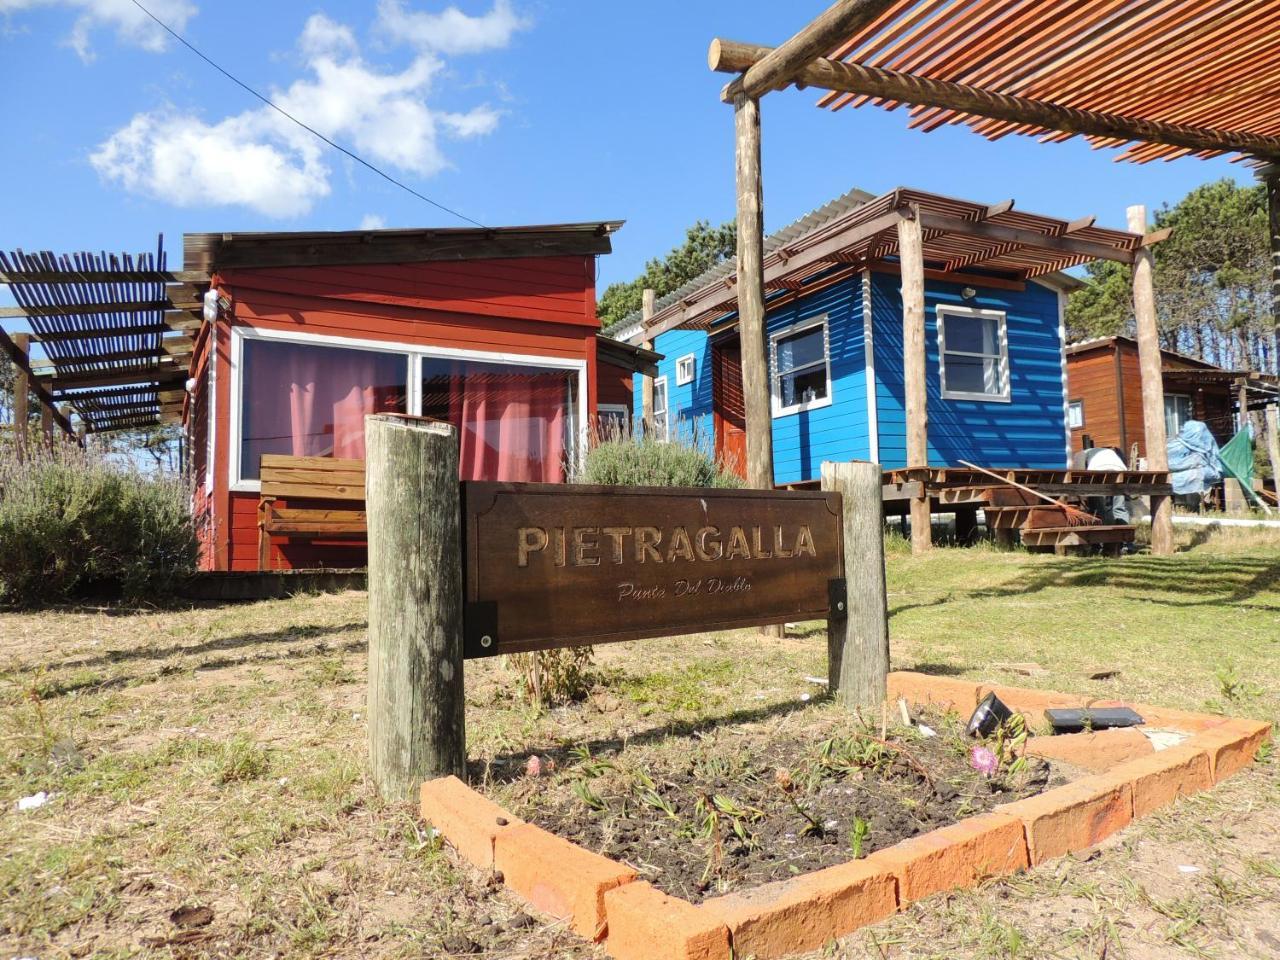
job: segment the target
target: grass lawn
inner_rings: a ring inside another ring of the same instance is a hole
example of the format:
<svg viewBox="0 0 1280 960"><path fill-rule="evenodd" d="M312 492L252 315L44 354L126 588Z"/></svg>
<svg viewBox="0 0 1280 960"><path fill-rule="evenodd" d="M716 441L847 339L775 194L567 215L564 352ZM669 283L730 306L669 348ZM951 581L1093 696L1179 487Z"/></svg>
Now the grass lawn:
<svg viewBox="0 0 1280 960"><path fill-rule="evenodd" d="M523 914L518 903L432 838L410 807L381 804L364 775L365 597L351 592L242 605L175 610L72 610L0 615L0 957L137 956L588 958L603 955L557 926ZM989 549L941 549L919 560L891 542L889 579L893 666L1264 718L1280 717L1280 540L1257 533L1181 531L1184 551L1174 558L1066 559ZM1280 957L1280 763L1269 759L1219 787L1131 827L1098 849L965 894L935 897L814 955L828 957ZM785 738L835 711L806 677L826 674L822 626L803 625L784 640L763 640L748 631L616 645L598 650L599 683L584 702L540 713L523 705L509 671L496 661L468 665L468 733L475 780L499 781L533 752L571 767L575 750L682 751L743 734ZM53 798L40 809L19 812L16 800L43 790Z"/></svg>

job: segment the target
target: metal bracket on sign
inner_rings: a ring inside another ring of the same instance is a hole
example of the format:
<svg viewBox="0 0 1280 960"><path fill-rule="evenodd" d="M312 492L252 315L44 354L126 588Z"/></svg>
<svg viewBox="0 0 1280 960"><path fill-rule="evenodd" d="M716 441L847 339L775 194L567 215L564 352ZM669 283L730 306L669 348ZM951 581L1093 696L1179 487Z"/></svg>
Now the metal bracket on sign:
<svg viewBox="0 0 1280 960"><path fill-rule="evenodd" d="M844 619L847 615L847 584L845 578L830 578L828 582L828 614L830 619Z"/></svg>
<svg viewBox="0 0 1280 960"><path fill-rule="evenodd" d="M498 655L498 604L491 601L478 601L465 604L463 631L464 659L474 659L494 656Z"/></svg>

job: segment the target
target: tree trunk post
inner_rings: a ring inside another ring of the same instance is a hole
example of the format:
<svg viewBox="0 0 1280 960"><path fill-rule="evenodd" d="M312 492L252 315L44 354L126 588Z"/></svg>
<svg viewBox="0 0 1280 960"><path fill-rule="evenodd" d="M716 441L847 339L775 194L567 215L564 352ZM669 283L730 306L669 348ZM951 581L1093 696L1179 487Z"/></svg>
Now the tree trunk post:
<svg viewBox="0 0 1280 960"><path fill-rule="evenodd" d="M653 429L654 385L654 378L647 375L641 375L641 394L642 398L641 415L642 432L646 436L651 436ZM650 288L645 288L642 293L642 322L647 331L655 310L655 291ZM647 338L642 341L643 349L652 350L654 341Z"/></svg>
<svg viewBox="0 0 1280 960"><path fill-rule="evenodd" d="M1265 171L1264 180L1268 202L1268 227L1271 270L1271 308L1272 314L1274 355L1280 358L1280 165L1272 163ZM1276 483L1280 490L1280 477ZM1276 372L1280 372L1279 365Z"/></svg>
<svg viewBox="0 0 1280 960"><path fill-rule="evenodd" d="M737 226L737 292L746 429L747 465L747 486L770 491L774 486L770 388L765 347L765 305L763 279L763 230L760 105L756 100L739 94L734 100L736 144Z"/></svg>
<svg viewBox="0 0 1280 960"><path fill-rule="evenodd" d="M30 388L28 374L21 364L15 364L13 417L16 431L14 440L19 461L25 458L29 443L29 396ZM29 350L30 334L18 333L13 336L13 341L24 360L29 364Z"/></svg>
<svg viewBox="0 0 1280 960"><path fill-rule="evenodd" d="M54 436L53 425L53 408L47 403L42 402L40 412L40 422L43 445L47 448L52 449Z"/></svg>
<svg viewBox="0 0 1280 960"><path fill-rule="evenodd" d="M889 660L889 641L883 537L882 473L878 464L861 462L840 463L824 462L821 467L822 490L840 492L843 502L842 531L847 614L845 618L828 620L829 689L836 702L850 710L879 707L885 698Z"/></svg>
<svg viewBox="0 0 1280 960"><path fill-rule="evenodd" d="M368 535L368 624L369 640L368 713L371 773L382 796L391 802L412 799L423 780L448 775L466 776L463 668L463 582L461 565L458 439L452 425L400 415L382 414L366 416L366 492Z"/></svg>
<svg viewBox="0 0 1280 960"><path fill-rule="evenodd" d="M1154 290L1154 256L1150 247L1140 247L1135 253L1133 268L1133 297L1140 367L1146 453L1149 470L1168 471L1161 348L1159 343ZM1151 548L1154 555L1171 555L1173 550L1172 503L1169 496L1151 496ZM1147 230L1146 205L1134 205L1127 209L1128 230L1133 233L1145 234Z"/></svg>
<svg viewBox="0 0 1280 960"><path fill-rule="evenodd" d="M906 414L906 448L908 468L928 467L928 429L925 333L925 303L922 229L917 209L898 220L899 253L902 281L904 386ZM916 555L926 552L932 547L930 501L927 487L922 478L921 495L912 498L910 504L912 550Z"/></svg>

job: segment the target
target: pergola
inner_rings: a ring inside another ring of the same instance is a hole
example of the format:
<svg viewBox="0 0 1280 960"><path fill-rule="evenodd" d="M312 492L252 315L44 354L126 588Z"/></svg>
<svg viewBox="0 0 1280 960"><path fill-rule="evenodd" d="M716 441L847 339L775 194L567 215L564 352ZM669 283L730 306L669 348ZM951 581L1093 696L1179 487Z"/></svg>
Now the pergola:
<svg viewBox="0 0 1280 960"><path fill-rule="evenodd" d="M72 256L0 251L0 283L8 284L19 306L0 308L0 319L23 318L32 331L10 334L0 327L0 344L16 365L15 420L19 450L27 447L28 394L34 394L40 403L44 438L50 441L55 423L70 438L79 439L81 434L141 427L180 419L188 364L201 323L203 296L210 280L206 271L169 273L162 248L136 256L83 253ZM38 344L45 358L32 360L31 344ZM70 420L73 410L79 421L78 427Z"/></svg>
<svg viewBox="0 0 1280 960"><path fill-rule="evenodd" d="M773 466L764 334L767 268L763 243L759 99L791 84L821 89L818 106L834 110L871 105L893 110L906 105L911 126L930 131L947 124L963 124L991 140L1015 133L1057 143L1082 134L1097 148L1122 148L1117 159L1141 163L1184 156L1242 155L1268 184L1273 257L1273 302L1280 325L1280 107L1274 94L1280 87L1280 3L1275 0L839 0L780 46L772 48L716 38L708 51L711 69L738 75L721 94L735 109L738 246L735 301L739 316L747 426L748 481L759 488L772 486ZM900 217L894 225L902 274L908 458L910 466L927 466L927 424L924 337L924 257L932 236L923 214ZM1130 250L1149 468L1168 469L1150 243ZM1153 553L1172 553L1171 505L1167 497L1153 497ZM928 549L928 500L911 504L914 550ZM1129 233L1146 234L1146 209L1138 205L1128 209Z"/></svg>

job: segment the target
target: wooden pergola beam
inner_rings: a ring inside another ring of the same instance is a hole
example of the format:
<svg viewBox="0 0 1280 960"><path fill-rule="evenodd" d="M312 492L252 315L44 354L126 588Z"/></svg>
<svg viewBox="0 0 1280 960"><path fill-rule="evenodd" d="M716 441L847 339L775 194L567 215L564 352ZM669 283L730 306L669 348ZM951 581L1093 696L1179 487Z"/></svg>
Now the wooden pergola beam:
<svg viewBox="0 0 1280 960"><path fill-rule="evenodd" d="M183 320L177 320L179 327L169 322L158 324L139 324L107 329L64 331L54 331L38 334L30 334L33 342L50 343L86 340L108 339L116 337L125 337L184 332L190 337ZM191 315L175 311L173 315L189 319Z"/></svg>
<svg viewBox="0 0 1280 960"><path fill-rule="evenodd" d="M124 270L116 271L8 271L0 270L0 284L44 283L67 284L92 283L175 283L208 284L211 278L209 273L201 271L128 271Z"/></svg>
<svg viewBox="0 0 1280 960"><path fill-rule="evenodd" d="M1150 121L1135 117L1076 109L1030 98L997 93L965 84L927 79L898 71L818 57L793 74L790 79L811 87L957 111L992 119L1035 126L1066 133L1108 138L1123 141L1141 141L1183 147L1196 151L1239 152L1273 160L1280 157L1280 138L1261 136L1242 132ZM711 42L708 59L712 71L747 74L778 49L717 38Z"/></svg>
<svg viewBox="0 0 1280 960"><path fill-rule="evenodd" d="M194 311L203 309L202 303L194 301L173 301L166 297L164 300L118 302L101 302L80 304L38 305L0 308L0 319L32 317L59 317L113 314L132 314L175 311Z"/></svg>
<svg viewBox="0 0 1280 960"><path fill-rule="evenodd" d="M963 232L970 235L1031 248L1054 251L1065 255L1107 260L1128 264L1133 262L1133 252L1102 244L982 221L971 221L935 214L924 213L920 216L926 230L938 230L942 232Z"/></svg>
<svg viewBox="0 0 1280 960"><path fill-rule="evenodd" d="M147 385L153 383L178 383L185 375L187 369L174 366L160 367L132 368L123 370L94 372L39 378L39 383L50 387L55 395L71 390L97 386L108 386L135 383L140 384L139 389L147 389Z"/></svg>
<svg viewBox="0 0 1280 960"><path fill-rule="evenodd" d="M755 63L741 77L733 94L741 93L754 98L789 84L804 67L818 57L825 56L846 38L872 22L891 6L894 0L839 0L788 40ZM725 97L727 103L732 101L732 95Z"/></svg>
<svg viewBox="0 0 1280 960"><path fill-rule="evenodd" d="M159 349L142 349L93 354L89 357L67 357L36 362L31 364L33 371L40 375L66 367L81 366L91 363L103 363L154 358L178 358L191 355L194 348L188 339L185 344L174 343L170 344L162 343Z"/></svg>
<svg viewBox="0 0 1280 960"><path fill-rule="evenodd" d="M57 410L54 398L39 379L34 374L30 366L25 349L20 349L4 330L0 327L0 347L6 351L18 369L19 375L27 378L30 390L35 393L42 405L42 417L47 416L57 423L70 438L80 444L80 439L77 435L70 421Z"/></svg>

